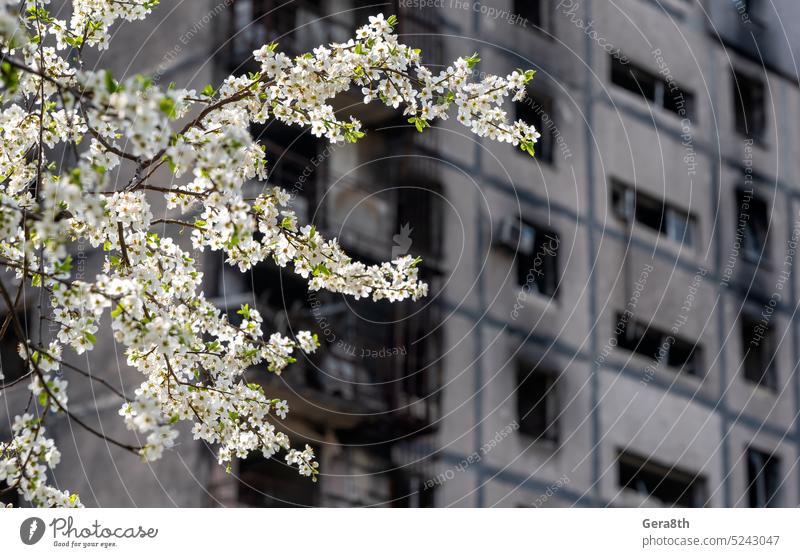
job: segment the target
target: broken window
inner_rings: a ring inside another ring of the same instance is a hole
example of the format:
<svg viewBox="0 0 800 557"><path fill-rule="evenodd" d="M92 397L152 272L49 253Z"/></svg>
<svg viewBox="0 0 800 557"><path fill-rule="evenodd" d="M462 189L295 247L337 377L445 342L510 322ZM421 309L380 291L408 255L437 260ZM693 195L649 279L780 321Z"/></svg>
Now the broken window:
<svg viewBox="0 0 800 557"><path fill-rule="evenodd" d="M436 486L427 486L422 476L418 474L401 470L397 470L392 473L391 484L392 495L391 500L391 506L405 508L435 508L435 498Z"/></svg>
<svg viewBox="0 0 800 557"><path fill-rule="evenodd" d="M552 99L543 97L539 95L534 96L529 93L521 102L515 103L516 118L532 124L539 132L541 136L535 145L536 158L549 164L553 164L555 140L555 126L553 120L553 104Z"/></svg>
<svg viewBox="0 0 800 557"><path fill-rule="evenodd" d="M10 505L16 508L19 507L20 500L18 492L16 489L11 489L6 481L0 481L0 508Z"/></svg>
<svg viewBox="0 0 800 557"><path fill-rule="evenodd" d="M626 185L617 180L612 180L611 187L611 199L612 209L617 217L628 223L637 222L659 233L676 242L690 246L694 245L696 224L694 216L683 210L667 204L656 197L637 191L632 187Z"/></svg>
<svg viewBox="0 0 800 557"><path fill-rule="evenodd" d="M0 340L0 370L4 376L3 383L9 383L23 376L27 370L26 362L19 354L19 350L20 340L15 331L13 324L9 323L4 334ZM27 328L28 320L25 314L19 314L18 319L23 328ZM4 322L7 315L0 315L0 327Z"/></svg>
<svg viewBox="0 0 800 557"><path fill-rule="evenodd" d="M769 320L764 319L760 316L748 313L743 313L741 318L742 352L744 372L745 379L758 385L773 390L777 388L777 376L774 363L776 347L775 334L774 329Z"/></svg>
<svg viewBox="0 0 800 557"><path fill-rule="evenodd" d="M747 465L748 483L747 487L749 507L754 508L774 507L779 506L780 466L780 460L777 456L763 452L753 448L747 448Z"/></svg>
<svg viewBox="0 0 800 557"><path fill-rule="evenodd" d="M734 71L732 76L735 128L738 133L744 136L753 138L757 140L763 139L767 124L767 117L766 90L764 82L759 78L750 76Z"/></svg>
<svg viewBox="0 0 800 557"><path fill-rule="evenodd" d="M655 462L649 458L645 458L625 452L621 452L618 458L618 483L621 488L635 491L643 496L652 497L668 505L683 507L703 507L707 501L705 479L701 476L673 466L666 466Z"/></svg>
<svg viewBox="0 0 800 557"><path fill-rule="evenodd" d="M239 461L238 488L237 500L242 506L255 507L303 507L316 506L319 489L318 484L313 482L307 477L298 474L297 468L286 463L282 456L278 455L268 458L254 454L245 459Z"/></svg>
<svg viewBox="0 0 800 557"><path fill-rule="evenodd" d="M513 7L514 14L527 21L528 26L537 29L544 29L547 23L547 13L546 8L549 0L514 0Z"/></svg>
<svg viewBox="0 0 800 557"><path fill-rule="evenodd" d="M766 202L753 194L750 190L738 189L737 194L738 220L737 225L737 236L741 236L741 251L744 259L757 265L763 260L769 260L768 232L769 228L769 212Z"/></svg>
<svg viewBox="0 0 800 557"><path fill-rule="evenodd" d="M521 236L517 253L517 280L519 285L526 286L547 297L556 297L559 279L558 259L559 243L559 236L553 231L542 227L523 224L521 230Z"/></svg>
<svg viewBox="0 0 800 557"><path fill-rule="evenodd" d="M679 86L672 80L665 80L655 74L628 61L624 61L618 56L611 56L611 80L614 84L640 96L651 103L661 107L682 117L691 118L693 113L693 95L683 88Z"/></svg>
<svg viewBox="0 0 800 557"><path fill-rule="evenodd" d="M518 362L517 367L517 413L520 433L539 439L558 443L558 429L557 425L558 403L556 388L557 376L553 373L535 368L524 362Z"/></svg>
<svg viewBox="0 0 800 557"><path fill-rule="evenodd" d="M659 362L663 362L668 366L686 374L697 376L701 374L701 348L695 343L641 322L631 321L622 314L618 314L618 330L617 345L621 348Z"/></svg>

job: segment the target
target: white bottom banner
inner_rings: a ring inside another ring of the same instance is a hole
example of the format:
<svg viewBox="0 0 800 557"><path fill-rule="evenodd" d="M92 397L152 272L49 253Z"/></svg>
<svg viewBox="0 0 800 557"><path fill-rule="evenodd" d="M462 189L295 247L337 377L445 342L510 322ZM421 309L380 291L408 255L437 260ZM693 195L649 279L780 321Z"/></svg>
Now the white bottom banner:
<svg viewBox="0 0 800 557"><path fill-rule="evenodd" d="M1 556L70 555L170 555L169 551L193 552L185 555L233 555L242 551L272 554L372 556L516 554L532 555L559 551L571 555L685 555L800 556L798 529L800 510L794 509L490 509L86 509L80 510L0 509L0 552Z"/></svg>

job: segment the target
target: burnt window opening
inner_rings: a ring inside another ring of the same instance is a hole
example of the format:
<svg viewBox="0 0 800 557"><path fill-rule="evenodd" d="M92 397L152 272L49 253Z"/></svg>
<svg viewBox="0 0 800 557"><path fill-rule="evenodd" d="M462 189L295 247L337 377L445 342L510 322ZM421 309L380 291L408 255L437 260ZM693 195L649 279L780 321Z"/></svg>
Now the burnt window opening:
<svg viewBox="0 0 800 557"><path fill-rule="evenodd" d="M627 452L621 452L618 458L618 484L621 488L635 491L641 495L654 498L667 505L692 508L705 506L707 497L706 488L706 482L703 476L672 466L667 466Z"/></svg>
<svg viewBox="0 0 800 557"><path fill-rule="evenodd" d="M280 43L281 50L291 54L299 54L303 47L317 39L316 45L328 42L324 33L325 21L319 19L323 15L322 0L294 0L288 4L285 0L233 0L228 32L230 39L229 44L231 59L229 63L241 71L243 63L252 60L252 51L263 45L275 41Z"/></svg>
<svg viewBox="0 0 800 557"><path fill-rule="evenodd" d="M763 140L767 125L767 114L766 91L765 83L759 78L750 76L734 71L732 75L732 81L735 128L738 133L746 137L750 137L756 140Z"/></svg>
<svg viewBox="0 0 800 557"><path fill-rule="evenodd" d="M549 31L550 23L550 15L549 8L550 0L514 0L513 5L513 13L521 20L525 23L525 27L540 31Z"/></svg>
<svg viewBox="0 0 800 557"><path fill-rule="evenodd" d="M693 118L694 99L693 94L681 87L672 80L665 80L655 74L628 61L624 61L618 56L611 56L611 79L612 83L637 95L642 97L650 103L663 108L683 118Z"/></svg>
<svg viewBox="0 0 800 557"><path fill-rule="evenodd" d="M392 257L407 255L426 256L428 260L435 259L441 256L443 228L441 189L437 186L409 185L397 189L397 206L395 222L396 233L393 237Z"/></svg>
<svg viewBox="0 0 800 557"><path fill-rule="evenodd" d="M743 313L741 319L742 351L744 378L749 381L767 389L776 390L778 381L775 363L776 345L776 335L773 325L767 320L756 314Z"/></svg>
<svg viewBox="0 0 800 557"><path fill-rule="evenodd" d="M737 194L737 236L741 236L741 252L743 258L751 263L758 264L769 259L770 255L768 242L769 222L769 210L765 201L748 190L738 189Z"/></svg>
<svg viewBox="0 0 800 557"><path fill-rule="evenodd" d="M300 475L296 467L288 465L280 455L267 458L253 454L247 458L239 461L239 468L237 492L237 500L240 505L250 507L312 507L318 505L319 484L312 482L310 478ZM315 447L315 454L319 454Z"/></svg>
<svg viewBox="0 0 800 557"><path fill-rule="evenodd" d="M766 453L753 448L747 448L747 471L748 483L747 487L749 508L757 508L776 507L780 506L779 497L779 487L781 483L780 474L780 458L773 454Z"/></svg>
<svg viewBox="0 0 800 557"><path fill-rule="evenodd" d="M14 326L10 322L0 342L0 371L3 375L2 383L9 383L18 379L24 375L27 371L26 361L19 354L19 345L22 340L17 335ZM17 318L23 328L27 329L28 325L28 317L24 314L18 314ZM5 321L6 315L0 315L0 325Z"/></svg>
<svg viewBox="0 0 800 557"><path fill-rule="evenodd" d="M614 214L620 219L627 223L637 222L665 236L671 240L689 246L694 246L696 233L696 220L694 216L683 210L670 205L655 197L641 192L616 180L612 180L611 187L611 203Z"/></svg>
<svg viewBox="0 0 800 557"><path fill-rule="evenodd" d="M0 481L0 507L6 507L10 505L17 509L20 505L20 497L17 489L11 489L9 485L6 481Z"/></svg>
<svg viewBox="0 0 800 557"><path fill-rule="evenodd" d="M559 274L558 255L560 243L559 236L555 231L542 227L523 223L520 229L519 244L517 250L517 283L547 297L556 298L558 293Z"/></svg>
<svg viewBox="0 0 800 557"><path fill-rule="evenodd" d="M402 383L402 389L406 394L419 399L425 399L431 402L436 402L438 398L440 385L439 367L438 363L442 353L441 334L437 327L440 322L440 317L434 310L428 307L419 313L413 314L418 303L408 305L405 315L414 314L409 317L403 319L401 323L402 331L402 342L395 350L401 354L397 357L401 365Z"/></svg>
<svg viewBox="0 0 800 557"><path fill-rule="evenodd" d="M553 104L552 99L539 96L533 96L529 93L521 102L515 103L516 118L533 125L541 135L535 145L536 159L551 165L554 161L554 149L556 141L556 127L553 120Z"/></svg>
<svg viewBox="0 0 800 557"><path fill-rule="evenodd" d="M701 347L687 339L675 336L668 332L638 321L631 321L623 314L617 314L618 327L617 345L623 349L665 364L669 367L686 374L693 376L701 376L701 359L702 351Z"/></svg>
<svg viewBox="0 0 800 557"><path fill-rule="evenodd" d="M391 506L399 508L435 508L435 500L436 486L428 486L424 478L419 474L397 470L392 473L391 482L391 489L392 497Z"/></svg>
<svg viewBox="0 0 800 557"><path fill-rule="evenodd" d="M557 376L550 371L534 368L525 362L518 362L516 367L517 377L516 389L517 401L517 416L520 433L532 437L536 440L542 440L558 444L559 436L557 418L559 409L556 384Z"/></svg>

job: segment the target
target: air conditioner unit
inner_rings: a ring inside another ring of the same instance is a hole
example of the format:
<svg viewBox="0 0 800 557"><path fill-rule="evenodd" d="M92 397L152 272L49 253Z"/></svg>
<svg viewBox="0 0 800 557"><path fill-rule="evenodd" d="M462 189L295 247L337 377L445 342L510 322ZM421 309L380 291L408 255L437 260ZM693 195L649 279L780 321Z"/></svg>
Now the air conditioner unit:
<svg viewBox="0 0 800 557"><path fill-rule="evenodd" d="M502 219L499 225L496 238L496 244L515 253L520 253L526 255L533 254L536 232L534 228L522 222L516 217L510 216Z"/></svg>

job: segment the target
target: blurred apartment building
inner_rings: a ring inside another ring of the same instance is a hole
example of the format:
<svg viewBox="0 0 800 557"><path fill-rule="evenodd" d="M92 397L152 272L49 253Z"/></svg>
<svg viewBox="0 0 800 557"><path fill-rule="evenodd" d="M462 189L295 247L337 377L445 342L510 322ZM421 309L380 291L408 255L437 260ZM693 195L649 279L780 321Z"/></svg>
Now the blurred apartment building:
<svg viewBox="0 0 800 557"><path fill-rule="evenodd" d="M797 54L799 5L775 0L779 18L767 1L620 0L615 2L529 0L405 2L230 0L185 4L137 59L138 72L162 67L165 81L204 83L255 69L249 52L275 39L283 51L300 54L321 43L344 40L373 13L398 14L403 41L421 48L426 61L435 66L477 51L483 60L475 71L504 75L517 67L538 69L529 100L509 110L543 130L535 160L508 146L480 140L451 120L419 135L397 112L362 103L359 92L342 96L336 108L361 118L369 132L357 145L330 146L305 131L272 123L252 131L271 153L270 183L290 190L297 213L365 262L378 262L404 254L420 255L431 296L414 303L375 303L308 291L303 281L268 264L244 275L208 256L208 293L233 314L241 303L256 304L277 331L316 330L324 347L276 378L254 370L251 378L291 404L285 427L295 443L316 447L322 473L315 485L279 461L249 457L227 474L214 463L213 451L184 437L180 449L149 468L62 424L58 439L67 454L57 473L91 504L270 506L794 506L800 503L798 413L800 409L798 282L792 267L800 226L800 92L793 52ZM169 52L173 29L193 31L188 45ZM116 406L97 418L114 429Z"/></svg>

